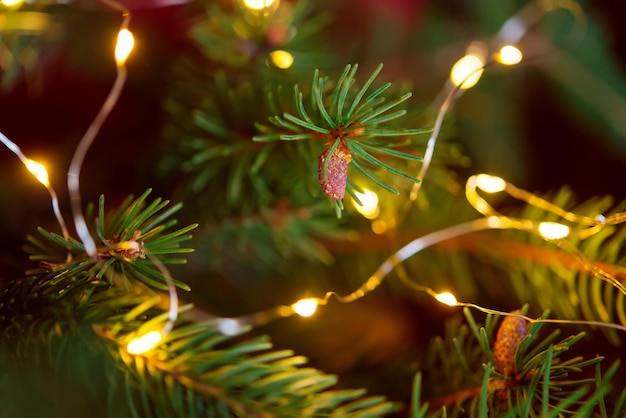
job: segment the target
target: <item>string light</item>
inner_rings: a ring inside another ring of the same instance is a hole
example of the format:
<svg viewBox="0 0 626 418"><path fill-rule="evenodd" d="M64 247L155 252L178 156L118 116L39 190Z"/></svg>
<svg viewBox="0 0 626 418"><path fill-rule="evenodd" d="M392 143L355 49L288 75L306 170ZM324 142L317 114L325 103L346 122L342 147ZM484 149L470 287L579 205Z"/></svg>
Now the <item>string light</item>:
<svg viewBox="0 0 626 418"><path fill-rule="evenodd" d="M573 212L567 211L552 203L532 193L522 189L498 177L482 174L469 176L466 185L466 196L469 203L478 211L486 216L501 216L485 199L478 194L478 189L491 193L504 191L512 197L523 201L530 205L554 214L569 222L588 227L577 231L578 238L585 239L598 232L607 225L615 225L626 221L626 211L607 216L600 214L592 217L579 215ZM534 227L540 235L547 239L553 240L569 236L571 232L570 228L563 224L545 222Z"/></svg>
<svg viewBox="0 0 626 418"><path fill-rule="evenodd" d="M355 190L355 194L359 201L354 200L354 204L357 211L362 214L365 218L372 219L376 218L380 212L378 204L379 201L378 196L375 192L364 188L362 193Z"/></svg>
<svg viewBox="0 0 626 418"><path fill-rule="evenodd" d="M133 49L135 41L132 32L125 28L122 28L118 34L115 50L114 57L115 55L115 60L118 66L123 66Z"/></svg>
<svg viewBox="0 0 626 418"><path fill-rule="evenodd" d="M123 9L123 20L119 30L115 52L117 75L110 92L99 111L77 146L70 164L67 176L67 183L75 229L88 255L94 257L97 252L96 244L87 226L82 210L82 202L80 190L80 174L86 154L106 119L118 100L127 77L125 63L134 45L134 38L127 28L132 15ZM113 7L120 9L121 5L114 2L107 2Z"/></svg>
<svg viewBox="0 0 626 418"><path fill-rule="evenodd" d="M276 0L244 0L243 2L246 7L253 10L262 10L267 8L271 6Z"/></svg>
<svg viewBox="0 0 626 418"><path fill-rule="evenodd" d="M11 8L20 6L23 2L25 0L2 0L1 2L0 0L0 4L7 7L7 8Z"/></svg>
<svg viewBox="0 0 626 418"><path fill-rule="evenodd" d="M538 227L538 231L541 236L546 239L551 240L556 240L564 238L568 236L570 232L570 228L563 224L552 222L541 222Z"/></svg>
<svg viewBox="0 0 626 418"><path fill-rule="evenodd" d="M319 303L317 298L306 298L298 301L291 306L295 313L302 317L309 317L313 315L316 311Z"/></svg>
<svg viewBox="0 0 626 418"><path fill-rule="evenodd" d="M426 292L441 303L449 306L460 307L465 307L475 309L484 313L502 316L520 318L525 320L530 323L545 323L568 324L572 324L596 326L607 328L611 328L623 331L626 331L626 326L608 322L581 320L553 319L545 318L532 318L520 313L510 312L506 312L484 307L475 303L459 302L454 295L448 292L438 293L431 289L417 285L415 286L420 288L418 290Z"/></svg>
<svg viewBox="0 0 626 418"><path fill-rule="evenodd" d="M578 3L570 0L548 0L537 2L531 2L505 21L491 43L501 46L499 52L495 54L491 60L484 60L488 56L485 42L474 42L467 48L465 56L455 63L450 72L450 78L443 88L434 105L438 109L432 132L427 144L420 170L416 177L418 181L413 184L406 207L407 208L416 200L433 157L434 151L445 115L455 100L463 91L475 85L478 81L484 70L490 63L495 62L505 65L519 64L523 57L522 51L515 47L536 23L547 13L560 8L566 9L574 15L579 22L584 22L584 12Z"/></svg>
<svg viewBox="0 0 626 418"><path fill-rule="evenodd" d="M500 50L496 58L498 62L504 65L516 65L522 61L523 55L521 51L517 47L510 45L504 45Z"/></svg>
<svg viewBox="0 0 626 418"><path fill-rule="evenodd" d="M128 343L126 348L129 353L135 355L146 353L155 347L162 340L163 336L161 332L157 331L151 331L139 337L133 339Z"/></svg>
<svg viewBox="0 0 626 418"><path fill-rule="evenodd" d="M435 295L435 299L440 302L449 306L456 306L458 302L456 298L452 293L448 292L444 292Z"/></svg>
<svg viewBox="0 0 626 418"><path fill-rule="evenodd" d="M363 297L378 287L396 266L424 249L443 241L485 229L520 229L536 233L549 240L560 240L570 235L570 227L554 222L536 223L500 216L482 198L475 198L472 203L481 207L480 212L489 216L428 234L412 241L390 256L363 285L345 297L333 292L327 292L324 298L304 298L290 305L280 306L263 312L237 318L219 318L217 328L226 335L235 335L245 330L246 326L296 314L302 317L310 317L333 296L340 302L351 302ZM87 253L92 256L96 254L96 247L86 225L80 206L79 176L86 153L104 121L117 101L126 78L125 64L134 46L134 37L127 27L131 15L125 12L122 27L119 31L115 51L115 59L118 69L118 74L110 93L92 124L78 145L68 172L68 188L70 192L76 230L84 245ZM430 163L443 118L458 91L471 88L478 82L486 65L484 58L480 54L468 53L451 68L450 79L455 88L440 107L418 179L422 181ZM582 217L562 210L540 198L516 188L498 177L481 174L475 177L469 188L475 192L477 188L489 193L505 191L534 205L558 214L569 220L575 219L582 224L597 227L626 221L626 213L607 218L601 215L592 218ZM134 338L126 345L127 352L134 355L145 353L157 346L172 329L178 316L178 296L170 274L158 259L148 255L161 272L168 287L170 302L167 322L161 331L154 330ZM469 303L459 302L451 292L436 293L431 288L421 288L441 303L450 306L472 307L487 313L520 317L532 322L577 323L591 324L625 330L626 328L616 324L587 321L533 319L523 315L497 311ZM49 191L53 199L53 206L58 207L58 200L50 184L47 172L42 165L25 157L17 146L0 133L0 140L22 160L27 168ZM379 215L377 194L368 190L356 194L362 204L355 204L356 210L371 220ZM494 58L503 65L514 65L522 61L522 51L508 44L502 47ZM508 19L499 35L520 39L527 30L520 18ZM293 56L287 51L277 50L270 53L270 59L276 67L285 69L293 66ZM247 8L260 10L270 7L274 0L243 0ZM134 242L126 241L119 244L123 249L136 248ZM415 200L421 182L417 182L411 194L411 200ZM57 217L66 237L67 230L59 212ZM11 0L3 0L2 4L9 5ZM470 193L473 198L479 195Z"/></svg>
<svg viewBox="0 0 626 418"><path fill-rule="evenodd" d="M168 319L161 331L153 330L145 334L137 336L130 341L125 349L131 354L143 354L155 348L162 339L166 335L172 330L178 317L178 296L177 291L170 273L166 266L156 257L148 253L149 254L145 254L160 272L167 286L169 295L169 300ZM129 248L135 248L135 246L129 245L127 241L122 241L117 245L124 249ZM137 241L129 241L132 243Z"/></svg>
<svg viewBox="0 0 626 418"><path fill-rule="evenodd" d="M288 69L293 65L294 59L293 55L286 51L282 50L275 50L269 54L272 64L278 68L283 69Z"/></svg>
<svg viewBox="0 0 626 418"><path fill-rule="evenodd" d="M499 177L482 174L470 176L466 186L466 195L473 206L478 207L485 217L433 232L409 242L386 259L364 284L350 294L340 295L335 292L327 292L323 298L311 298L303 299L290 306L281 306L265 312L246 316L237 319L248 324L261 324L260 317L264 322L275 318L293 315L310 316L314 314L318 306L326 304L332 296L340 302L349 303L358 300L377 288L394 269L401 263L425 249L444 241L457 238L470 233L491 229L514 229L536 234L550 241L559 241L569 236L572 230L566 225L555 222L536 222L526 219L513 218L500 215L478 195L477 189L493 193L504 191L516 196L522 196L526 200L547 208L554 213L560 213L565 211L540 198L513 186ZM451 292L438 293L431 289L405 280L414 289L428 293L438 301L449 306L470 307L489 313L512 316L520 316L532 322L574 323L600 326L624 330L626 328L616 324L592 321L564 320L537 320L519 315L488 309L475 304L459 302ZM568 215L567 219L580 218L586 222L592 220L596 225L595 227L626 220L626 212L607 217L600 215L593 218L580 217L574 214ZM604 280L618 288L622 293L626 294L626 288L608 274L591 265L590 270L600 275ZM581 260L585 261L583 255L572 249Z"/></svg>
<svg viewBox="0 0 626 418"><path fill-rule="evenodd" d="M92 256L96 255L97 250L95 242L91 236L82 213L79 178L85 156L102 125L117 102L126 79L127 75L125 64L134 46L134 38L132 34L127 28L130 21L130 13L119 3L109 0L103 0L106 4L123 12L123 20L118 35L114 55L117 68L117 75L110 92L97 115L77 146L68 171L67 180L76 231L83 244L88 255ZM161 331L153 330L147 333L133 337L125 347L129 354L142 354L154 348L173 328L178 316L178 297L175 285L167 268L159 259L147 253L149 258L162 274L169 292L169 309L167 313L167 321ZM21 160L26 167L47 189L52 199L53 209L63 232L64 237L68 240L69 234L59 209L57 196L50 183L47 171L43 165L25 156L17 145L8 139L4 134L0 133L0 141ZM118 243L117 249L127 252L140 252L143 257L143 246L135 239ZM3 0L3 4L8 4L8 0Z"/></svg>
<svg viewBox="0 0 626 418"><path fill-rule="evenodd" d="M38 181L46 187L50 186L48 173L45 167L40 163L36 161L30 159L26 159L25 163L24 163L28 171L32 173Z"/></svg>
<svg viewBox="0 0 626 418"><path fill-rule="evenodd" d="M53 210L55 216L65 239L69 239L69 233L60 210L58 198L55 190L50 183L47 171L43 165L31 159L26 157L18 146L1 132L0 133L0 141L12 152L20 159L29 172L33 174L38 181L45 186L50 196ZM70 256L68 253L68 259Z"/></svg>
<svg viewBox="0 0 626 418"><path fill-rule="evenodd" d="M464 56L455 63L450 72L450 79L454 85L464 90L471 88L477 84L482 74L485 63L482 57L472 54Z"/></svg>
<svg viewBox="0 0 626 418"><path fill-rule="evenodd" d="M320 305L326 305L331 297L342 303L351 303L363 297L378 287L398 265L425 249L447 240L454 239L464 235L484 230L503 229L516 229L539 235L550 241L561 240L569 235L570 229L565 225L554 222L535 222L525 219L519 219L503 216L487 216L430 233L410 242L388 257L368 279L363 285L347 295L340 295L332 291L326 293L323 298L308 298L302 299L289 306L284 305L261 312L236 318L222 318L218 324L218 329L226 335L235 335L243 330L243 325L261 325L278 318L297 314L304 317L312 316ZM399 274L400 279L413 289L427 293L443 304L456 307L469 307L486 313L523 318L530 322L543 322L592 325L626 331L626 327L617 324L599 321L534 319L522 315L490 309L473 303L459 302L451 292L436 293L433 289L412 282ZM592 266L591 270L626 294L626 288L609 275ZM492 180L500 178L486 175L480 178L491 181L484 184L493 184ZM473 181L467 181L475 185L477 176L472 176ZM578 252L579 259L585 260Z"/></svg>
<svg viewBox="0 0 626 418"><path fill-rule="evenodd" d="M478 174L476 177L476 186L482 190L488 193L495 193L500 192L504 190L506 186L506 182L502 178L485 174Z"/></svg>

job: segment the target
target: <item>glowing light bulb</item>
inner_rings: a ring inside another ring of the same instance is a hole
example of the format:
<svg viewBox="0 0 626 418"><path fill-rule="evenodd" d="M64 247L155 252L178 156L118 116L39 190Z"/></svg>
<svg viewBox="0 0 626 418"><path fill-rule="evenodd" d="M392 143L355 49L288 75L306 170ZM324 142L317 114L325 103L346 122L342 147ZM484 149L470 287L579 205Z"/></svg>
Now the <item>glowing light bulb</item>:
<svg viewBox="0 0 626 418"><path fill-rule="evenodd" d="M300 300L292 305L291 306L294 312L299 315L303 317L309 317L313 315L316 311L319 304L317 298L306 298Z"/></svg>
<svg viewBox="0 0 626 418"><path fill-rule="evenodd" d="M506 45L502 47L497 55L497 59L501 64L508 65L515 65L521 62L523 55L521 51L517 47L510 45Z"/></svg>
<svg viewBox="0 0 626 418"><path fill-rule="evenodd" d="M457 304L457 300L455 296L449 292L445 292L437 294L436 293L435 299L436 297L436 300L444 304L451 306L456 306Z"/></svg>
<svg viewBox="0 0 626 418"><path fill-rule="evenodd" d="M153 348L160 342L162 338L162 334L158 331L152 331L148 333L136 338L132 340L128 343L127 348L128 353L135 355L138 354L142 354L147 352Z"/></svg>
<svg viewBox="0 0 626 418"><path fill-rule="evenodd" d="M7 7L12 7L19 6L22 2L23 4L23 0L1 0L0 3L1 4Z"/></svg>
<svg viewBox="0 0 626 418"><path fill-rule="evenodd" d="M450 74L450 78L453 84L463 89L468 89L476 85L482 75L484 63L483 58L474 54L468 54L457 61L452 68Z"/></svg>
<svg viewBox="0 0 626 418"><path fill-rule="evenodd" d="M277 67L281 69L286 69L291 67L294 61L293 55L286 51L282 50L275 50L270 53L270 58L273 64Z"/></svg>
<svg viewBox="0 0 626 418"><path fill-rule="evenodd" d="M47 187L50 185L49 180L48 174L46 168L41 164L35 161L30 159L26 159L24 163L26 167L36 178L42 184Z"/></svg>
<svg viewBox="0 0 626 418"><path fill-rule="evenodd" d="M355 194L358 198L361 203L361 205L355 201L355 207L358 212L362 214L365 218L372 219L376 218L380 212L378 205L378 197L376 193L365 188L363 193L355 192Z"/></svg>
<svg viewBox="0 0 626 418"><path fill-rule="evenodd" d="M267 8L273 4L275 0L244 0L244 5L248 8L254 10L261 10Z"/></svg>
<svg viewBox="0 0 626 418"><path fill-rule="evenodd" d="M378 219L373 222L371 226L372 230L375 234L380 235L384 234L388 229L389 228L387 224L384 220Z"/></svg>
<svg viewBox="0 0 626 418"><path fill-rule="evenodd" d="M118 34L117 41L115 49L115 58L116 62L119 66L124 65L127 59L134 47L134 38L133 34L129 30L124 28L120 30Z"/></svg>
<svg viewBox="0 0 626 418"><path fill-rule="evenodd" d="M494 193L499 192L504 190L506 186L506 182L502 178L485 174L480 174L476 176L476 183L477 187L484 191L488 193Z"/></svg>
<svg viewBox="0 0 626 418"><path fill-rule="evenodd" d="M539 234L544 238L550 240L555 240L567 237L570 232L570 228L567 226L559 223L551 222L541 222L538 228Z"/></svg>
<svg viewBox="0 0 626 418"><path fill-rule="evenodd" d="M501 228L503 224L503 220L501 217L497 216L489 216L487 219L487 223L490 228Z"/></svg>

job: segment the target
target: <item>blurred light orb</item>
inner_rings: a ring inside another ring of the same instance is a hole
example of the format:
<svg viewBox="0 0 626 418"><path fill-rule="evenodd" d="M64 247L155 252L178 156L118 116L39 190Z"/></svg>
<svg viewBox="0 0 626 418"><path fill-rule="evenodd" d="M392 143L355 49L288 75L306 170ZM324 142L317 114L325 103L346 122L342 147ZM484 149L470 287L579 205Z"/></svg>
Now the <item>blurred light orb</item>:
<svg viewBox="0 0 626 418"><path fill-rule="evenodd" d="M470 88L477 84L483 72L484 61L482 57L474 54L468 54L457 61L452 68L450 74L450 78L453 84L458 87L465 90Z"/></svg>
<svg viewBox="0 0 626 418"><path fill-rule="evenodd" d="M309 317L313 315L316 311L318 306L318 300L315 298L306 298L300 300L292 305L292 308L295 313L303 317Z"/></svg>
<svg viewBox="0 0 626 418"><path fill-rule="evenodd" d="M449 306L454 306L457 304L457 300L455 296L452 293L448 292L442 292L444 293L437 294L435 297L438 301Z"/></svg>
<svg viewBox="0 0 626 418"><path fill-rule="evenodd" d="M505 190L506 182L502 178L485 174L479 174L476 178L476 183L477 187L484 191L488 193L496 193Z"/></svg>
<svg viewBox="0 0 626 418"><path fill-rule="evenodd" d="M378 195L374 192L368 189L363 189L363 193L356 191L355 190L355 194L361 203L354 201L355 207L358 212L362 214L365 218L372 219L376 218L380 212L378 205L379 200Z"/></svg>
<svg viewBox="0 0 626 418"><path fill-rule="evenodd" d="M567 226L559 223L553 222L541 222L538 227L539 233L543 238L550 240L555 240L567 237L570 232L570 228Z"/></svg>
<svg viewBox="0 0 626 418"><path fill-rule="evenodd" d="M27 159L25 162L26 168L35 176L37 180L45 186L49 186L49 179L47 171L45 167L40 163L31 159Z"/></svg>
<svg viewBox="0 0 626 418"><path fill-rule="evenodd" d="M261 10L266 8L270 6L274 3L275 0L244 0L244 5L248 8L254 10Z"/></svg>
<svg viewBox="0 0 626 418"><path fill-rule="evenodd" d="M521 62L523 57L522 53L519 49L514 46L510 45L504 45L500 50L497 57L498 61L502 64L507 65L515 65Z"/></svg>
<svg viewBox="0 0 626 418"><path fill-rule="evenodd" d="M294 61L293 55L286 51L282 50L275 50L270 53L270 59L274 66L281 69L287 69L291 67Z"/></svg>

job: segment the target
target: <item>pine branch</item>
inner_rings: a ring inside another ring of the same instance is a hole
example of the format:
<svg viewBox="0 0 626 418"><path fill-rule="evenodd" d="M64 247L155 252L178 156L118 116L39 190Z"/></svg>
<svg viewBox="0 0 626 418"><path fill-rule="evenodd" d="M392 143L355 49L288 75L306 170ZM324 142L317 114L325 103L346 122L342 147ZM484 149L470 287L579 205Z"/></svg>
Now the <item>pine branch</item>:
<svg viewBox="0 0 626 418"><path fill-rule="evenodd" d="M512 317L506 318L495 337L496 316L487 315L485 328L477 324L470 311L466 308L465 313L469 325L461 325L457 322L450 322L444 339L435 338L431 343L426 363L429 370L435 370L435 374L429 373L429 380L449 382L447 387L438 390L432 386L424 385L421 375L416 376L413 391L413 399L422 402L425 388L435 396L423 404L413 404L414 416L439 416L446 411L480 414L488 410L490 416L549 416L546 414L590 414L599 409L606 416L604 401L609 392L609 383L617 371L618 364L614 363L602 378L599 367L602 357L597 357L586 360L581 357L575 357L564 360L560 357L582 339L583 333L557 341L558 330L539 340L539 332L544 324L536 323L523 327L518 344L510 345L512 335L503 338L503 332L518 332L518 321L526 321ZM570 375L580 373L590 366L596 367L596 378L576 377L571 379ZM448 393L437 395L443 391Z"/></svg>
<svg viewBox="0 0 626 418"><path fill-rule="evenodd" d="M162 262L168 262L168 255L188 252L179 244L190 238L188 233L195 225L168 232L175 222L168 219L180 206L161 213L168 203L158 199L147 203L148 191L136 199L126 199L115 213L105 213L102 197L93 230L100 240L97 256L89 258L79 244L39 229L45 241L30 238L31 249L38 259L43 261L42 267L23 279L12 282L0 294L0 355L0 366L9 371L14 385L27 384L19 378L30 364L54 377L68 376L74 386L101 387L101 381L93 382L89 372L90 360L69 365L70 345L77 339L87 352L98 353L98 363L110 365L105 374L95 377L115 383L105 389L106 399L124 399L124 406L110 404L101 414L106 415L115 409L131 416L219 416L276 417L303 414L307 416L384 416L398 408L380 396L364 397L364 390L332 390L337 378L304 366L306 359L288 350L273 351L268 337L230 337L219 332L219 319L195 320L197 313L187 314L192 306L178 306L180 315L173 330L165 336L159 347L144 355L129 354L125 344L135 336L163 326L168 317L167 301L161 302L162 273L144 255L157 253ZM85 393L86 398L94 402L104 394ZM52 263L66 254L69 248L71 257L60 263ZM2 403L12 409L11 400L0 395ZM7 391L6 382L0 382L0 393ZM188 288L182 282L176 282L180 288Z"/></svg>
<svg viewBox="0 0 626 418"><path fill-rule="evenodd" d="M430 129L395 129L384 125L405 115L407 110L390 111L410 98L411 93L407 93L397 98L387 99L381 95L390 87L389 83L385 84L366 96L369 88L382 69L380 64L360 89L355 88L355 76L358 66L347 65L334 88L316 69L310 93L311 110L307 110L304 105L304 96L298 85L294 85L294 94L293 99L295 114L287 112L268 118L275 127L273 133L270 127L259 126L263 133L254 137L254 141L263 142L281 140L290 141L307 140L324 143L325 149L320 158L319 167L319 179L326 194L335 201L341 200L346 189L350 194L354 194L354 186L347 181L347 174L337 174L328 164L335 157L341 157L346 164L350 164L379 186L394 193L398 193L394 188L379 179L370 172L371 168L382 169L413 182L418 180L373 156L371 152L379 153L411 161L421 161L421 158L410 152L399 151L392 148L407 145L407 137L428 132ZM338 190L331 190L326 186L336 181L343 183ZM400 138L392 141L379 138Z"/></svg>

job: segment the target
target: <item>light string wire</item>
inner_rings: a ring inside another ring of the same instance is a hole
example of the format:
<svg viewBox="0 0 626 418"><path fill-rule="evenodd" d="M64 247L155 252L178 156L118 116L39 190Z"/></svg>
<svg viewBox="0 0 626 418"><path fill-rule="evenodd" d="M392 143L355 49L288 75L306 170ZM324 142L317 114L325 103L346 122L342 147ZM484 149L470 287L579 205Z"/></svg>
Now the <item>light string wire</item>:
<svg viewBox="0 0 626 418"><path fill-rule="evenodd" d="M129 354L138 355L145 353L156 347L163 339L168 334L172 331L179 316L179 307L178 294L169 270L162 261L152 254L146 253L146 257L155 265L160 272L167 286L169 297L169 307L167 313L167 320L160 330L153 330L143 333L133 332L124 338L119 342L126 342L125 349Z"/></svg>
<svg viewBox="0 0 626 418"><path fill-rule="evenodd" d="M425 249L446 241L472 233L485 230L508 229L520 230L540 236L548 241L553 242L560 247L564 241L560 235L551 239L550 230L546 230L543 226L555 226L550 222L540 222L509 217L500 215L480 218L433 232L418 238L405 245L386 259L368 279L365 283L354 291L346 295L341 295L333 291L329 291L321 298L314 297L302 299L291 305L283 305L247 315L231 318L223 318L217 319L217 325L221 332L228 335L236 335L247 330L249 326L258 326L263 325L275 319L294 315L309 316L313 314L318 306L326 305L332 297L340 303L351 303L361 298L378 287L397 266ZM485 313L497 314L503 316L513 316L523 318L530 322L544 322L568 324L580 324L605 327L626 331L626 326L608 322L581 320L549 319L535 319L519 314L514 314L483 307L475 303L459 302L449 292L437 293L431 288L416 284L400 275L402 281L414 290L423 291L442 303L450 306L474 308Z"/></svg>
<svg viewBox="0 0 626 418"><path fill-rule="evenodd" d="M569 236L573 235L582 240L586 239L595 234L608 225L613 226L626 221L626 211L607 216L598 213L595 217L583 216L563 209L552 203L525 190L521 189L498 177L484 174L480 174L469 177L466 184L466 197L468 201L477 211L486 216L501 216L488 202L479 195L478 188L489 193L505 192L511 196L525 202L530 205L554 214L572 223L588 227L574 232L566 225L558 223L543 223L544 228L558 228ZM562 247L568 246L567 250L578 258L586 269L606 281L626 295L626 287L614 277L589 261L575 245L565 240L560 240L556 242Z"/></svg>
<svg viewBox="0 0 626 418"><path fill-rule="evenodd" d="M122 17L115 49L116 77L106 98L94 119L79 142L74 152L67 175L67 184L70 200L75 230L82 243L88 256L95 257L99 255L96 243L89 231L82 209L82 201L80 189L80 175L87 153L111 112L118 102L127 78L127 73L126 61L134 45L134 39L132 34L128 29L132 15L125 6L113 0L101 0L104 4L121 13ZM166 266L155 256L145 252L142 244L132 237L130 240L117 243L111 249L117 251L136 251L150 260L160 272L166 284L169 296L169 308L167 312L167 321L161 331L153 331L135 338L128 343L127 350L132 353L138 354L146 351L153 347L167 334L173 329L178 316L178 294L172 277ZM57 195L49 181L47 173L42 165L26 157L17 145L0 132L0 141L21 160L29 171L47 188L52 200L53 211L58 221L65 239L69 239L69 232L60 210ZM68 252L68 263L72 255Z"/></svg>
<svg viewBox="0 0 626 418"><path fill-rule="evenodd" d="M39 163L25 156L20 147L1 132L0 133L0 141L4 145L20 159L24 165L37 179L41 183L45 186L50 196L52 204L53 212L57 220L63 236L67 240L69 237L69 232L59 207L59 202L57 194L50 182L45 167ZM68 257L72 256L68 252Z"/></svg>
<svg viewBox="0 0 626 418"><path fill-rule="evenodd" d="M342 303L349 303L361 298L378 287L393 270L403 262L430 246L474 232L490 229L517 229L538 235L562 248L567 246L569 251L573 252L586 268L623 292L625 288L620 282L588 261L572 243L563 239L569 234L569 228L563 230L564 225L551 222L539 222L502 216L477 195L474 181L476 176L471 176L466 187L466 195L471 204L485 217L437 231L411 241L386 259L366 282L350 294L342 295L329 290L322 299L314 297L302 299L291 305L284 305L247 315L231 318L217 318L218 327L223 333L234 335L243 332L251 326L259 326L278 318L294 315L311 316L318 306L327 304L331 297ZM558 8L570 11L579 25L586 26L585 14L579 4L569 0L540 0L527 5L504 23L495 38L498 44L506 46L520 42L533 26L537 24L546 13ZM472 70L456 85L448 79L442 91L447 93L439 106L432 133L428 140L421 168L409 196L409 204L417 199L421 186L429 168L446 113L455 101L470 85L472 78L476 78L473 85L487 67L498 62L498 54L493 54L489 61ZM558 215L568 221L592 227L578 232L580 239L585 238L597 232L606 225L614 225L626 221L626 212L605 217L601 215L591 218L569 212L533 194L506 182L504 190L514 197ZM531 323L540 322L567 324L581 324L611 328L626 331L626 327L618 324L597 321L554 319L536 319L520 314L498 311L472 303L460 302L449 293L438 294L432 289L412 282L404 275L398 274L402 281L414 289L426 292L440 302L453 306L474 308L486 313L523 318Z"/></svg>
<svg viewBox="0 0 626 418"><path fill-rule="evenodd" d="M96 255L97 251L97 246L87 226L82 207L82 202L80 190L80 174L86 154L110 113L118 101L127 77L127 71L124 58L123 60L116 59L116 78L108 95L95 118L81 139L75 151L68 170L67 179L67 184L76 232L83 244L88 255L92 257ZM119 4L114 2L105 1L105 3L117 9L122 9L123 19L120 28L120 34L127 29L131 18L131 14Z"/></svg>
<svg viewBox="0 0 626 418"><path fill-rule="evenodd" d="M497 45L503 48L508 46L512 46L520 42L539 21L548 13L556 9L568 10L576 19L578 25L584 29L586 22L585 14L580 5L572 0L537 0L528 4L515 14L506 20L494 38ZM498 63L499 53L495 53L483 64L471 70L460 82L455 85L449 77L438 97L445 96L441 104L433 106L437 109L437 115L433 124L433 129L427 143L420 169L416 177L418 181L414 183L409 195L409 205L417 199L421 186L430 166L445 117L452 104L463 94L465 90L474 85L488 66ZM571 31L576 34L584 33L584 30ZM516 63L502 63L506 65L512 65Z"/></svg>
<svg viewBox="0 0 626 418"><path fill-rule="evenodd" d="M91 256L96 255L97 251L96 245L87 227L83 213L79 183L80 172L87 152L93 143L103 124L118 101L127 77L126 60L132 49L134 42L132 35L128 30L131 14L125 6L113 0L101 0L107 5L121 13L123 17L118 34L118 40L115 51L116 67L116 78L110 91L98 114L88 129L77 147L68 172L68 188L70 196L76 231L84 245L87 253ZM155 347L164 337L172 331L178 318L178 294L170 271L160 259L147 251L145 255L159 270L167 287L169 298L169 307L167 313L167 321L160 331L154 330L145 334L135 336L127 343L126 350L132 354L141 354ZM140 244L133 242L119 242L118 247L127 245Z"/></svg>
<svg viewBox="0 0 626 418"><path fill-rule="evenodd" d="M480 210L486 217L436 231L411 241L387 258L362 286L351 293L343 296L333 291L327 292L323 298L304 298L291 305L283 305L247 315L231 318L216 318L216 325L222 333L233 335L240 333L252 326L259 326L275 319L294 315L311 316L318 306L327 304L331 297L342 303L349 303L361 298L378 287L397 266L418 253L436 244L471 233L489 229L515 229L537 234L560 245L564 240L547 238L540 227L547 223L507 217L500 215L481 198L474 202L484 201L485 207L478 203L477 209L491 208L493 214L489 215ZM95 242L89 232L82 212L79 179L81 169L87 152L118 99L127 76L125 60L117 61L117 77L105 102L77 147L68 172L68 186L76 231L82 241L88 255L93 256L97 253ZM170 272L158 258L150 254L145 254L161 273L168 287L170 302L167 322L161 332L153 331L132 340L126 349L132 354L140 354L152 348L168 333L172 330L178 317L178 296ZM425 152L423 164L417 177L420 181L414 185L409 198L412 202L417 198L421 184L428 170L445 115L456 98L462 94L464 86L471 77L481 73L487 66L497 61L492 57L491 61L474 70L460 83L452 88L441 105ZM550 9L546 4L556 5L572 10L576 17L580 16L572 1L539 1L545 10L539 14L537 6L533 9L528 6L505 22L498 34L498 39L517 42L527 33L529 27L534 24ZM612 225L626 221L626 213L612 215L606 218L599 214L596 218L583 217L570 213L532 194L507 183L504 190L513 196L562 216L566 220L589 226L596 232L605 225ZM624 326L606 322L551 319L535 319L519 314L499 311L483 307L473 303L459 302L449 293L438 294L432 289L415 283L400 275L401 280L412 288L425 292L440 302L453 306L474 308L486 313L523 318L530 322L544 322L594 325L622 330L626 330ZM127 29L130 19L130 13L118 3L107 0L102 1L123 13L123 20L120 31ZM24 162L28 161L16 145L0 133L0 140ZM58 208L58 200L52 188L48 188L53 200L53 206L64 235L68 235ZM592 271L609 276L600 270L590 265ZM577 256L584 261L584 256L578 251ZM451 88L449 80L446 87ZM516 37L509 33L517 33Z"/></svg>

